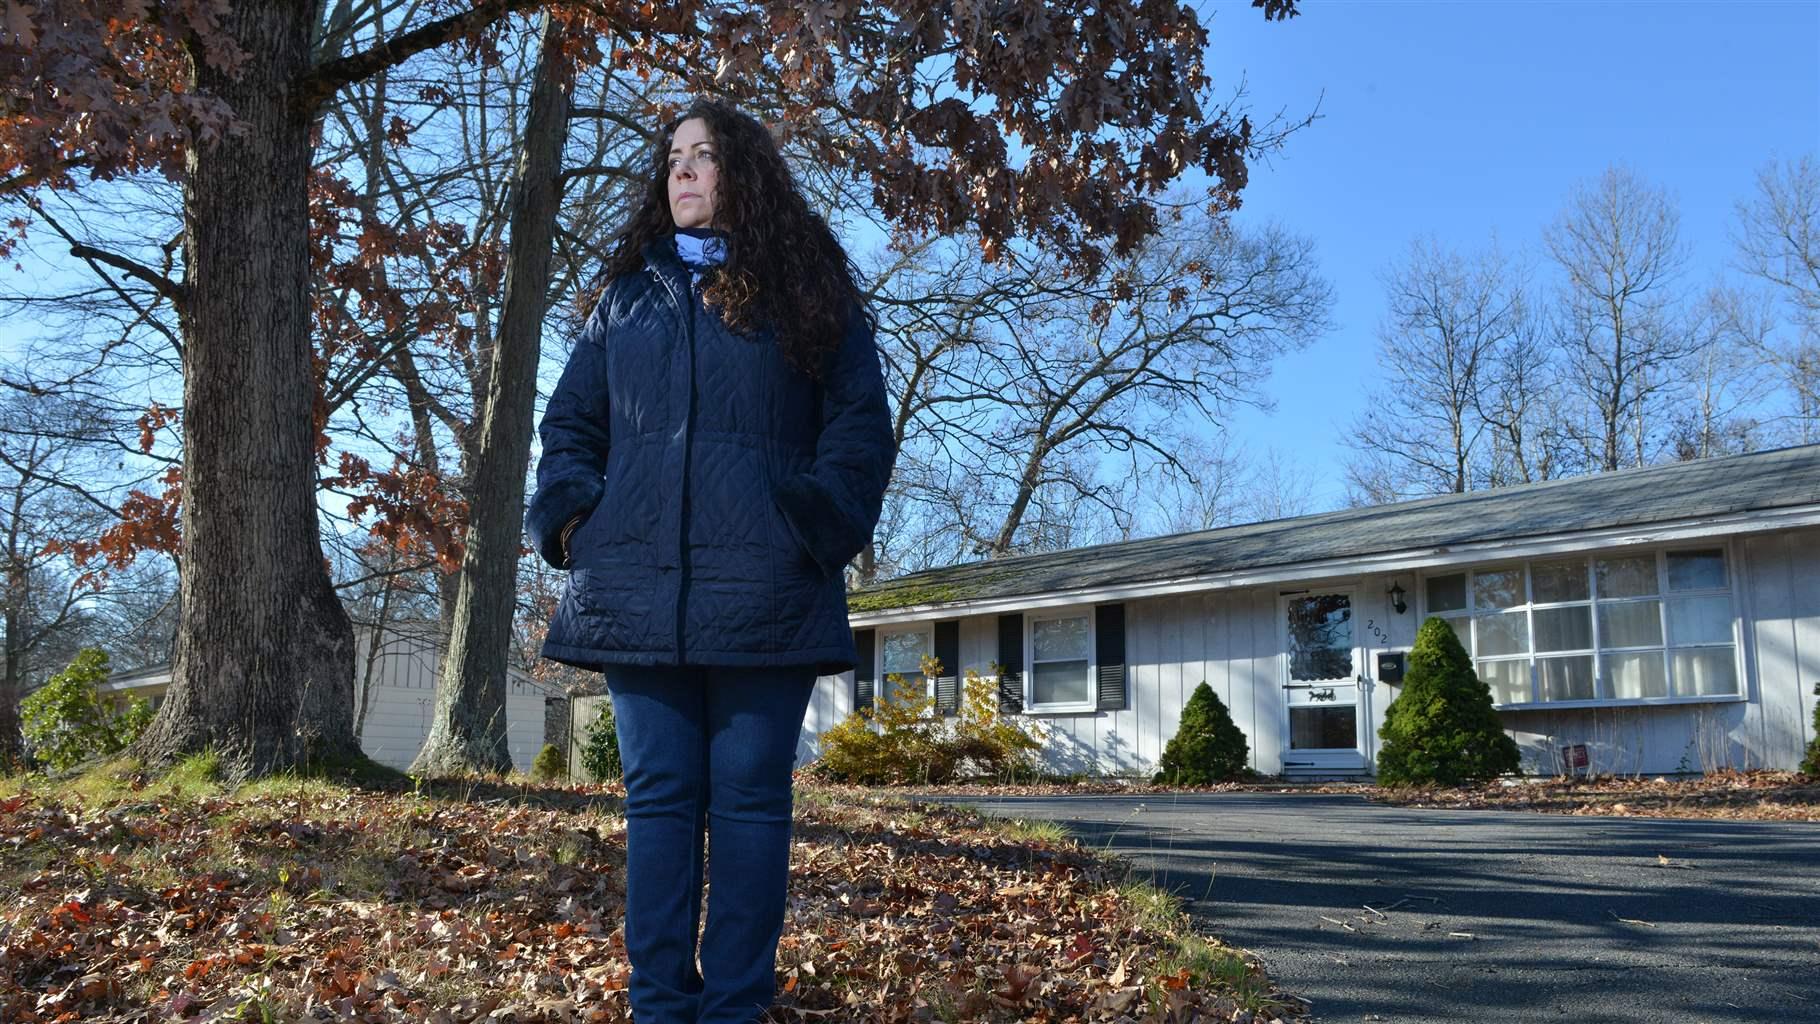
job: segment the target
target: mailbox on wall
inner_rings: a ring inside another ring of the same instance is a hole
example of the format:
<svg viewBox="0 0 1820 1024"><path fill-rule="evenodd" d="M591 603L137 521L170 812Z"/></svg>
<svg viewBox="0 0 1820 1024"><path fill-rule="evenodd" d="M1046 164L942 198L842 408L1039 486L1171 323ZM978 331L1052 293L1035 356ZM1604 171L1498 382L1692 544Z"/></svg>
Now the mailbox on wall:
<svg viewBox="0 0 1820 1024"><path fill-rule="evenodd" d="M1404 679L1406 652L1379 652L1376 657L1377 663L1377 678L1379 682L1390 684L1400 684Z"/></svg>

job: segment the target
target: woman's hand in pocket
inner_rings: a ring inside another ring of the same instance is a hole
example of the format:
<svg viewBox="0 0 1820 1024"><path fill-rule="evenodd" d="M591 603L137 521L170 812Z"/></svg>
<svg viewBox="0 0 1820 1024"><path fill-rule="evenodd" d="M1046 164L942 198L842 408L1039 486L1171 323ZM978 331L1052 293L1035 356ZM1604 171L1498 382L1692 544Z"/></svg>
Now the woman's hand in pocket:
<svg viewBox="0 0 1820 1024"><path fill-rule="evenodd" d="M571 535L575 530L586 518L586 512L573 517L561 530L559 543L563 556L565 567L572 566L573 561L569 545Z"/></svg>

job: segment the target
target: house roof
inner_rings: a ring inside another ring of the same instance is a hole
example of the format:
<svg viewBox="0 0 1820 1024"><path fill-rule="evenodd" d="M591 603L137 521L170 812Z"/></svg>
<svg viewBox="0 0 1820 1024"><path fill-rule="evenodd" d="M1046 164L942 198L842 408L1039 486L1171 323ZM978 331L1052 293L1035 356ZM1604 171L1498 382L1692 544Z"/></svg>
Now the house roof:
<svg viewBox="0 0 1820 1024"><path fill-rule="evenodd" d="M1294 566L1352 558L1719 518L1820 505L1820 444L1649 467L1361 508L943 567L909 574L849 591L849 613L855 616L913 606L935 606Z"/></svg>

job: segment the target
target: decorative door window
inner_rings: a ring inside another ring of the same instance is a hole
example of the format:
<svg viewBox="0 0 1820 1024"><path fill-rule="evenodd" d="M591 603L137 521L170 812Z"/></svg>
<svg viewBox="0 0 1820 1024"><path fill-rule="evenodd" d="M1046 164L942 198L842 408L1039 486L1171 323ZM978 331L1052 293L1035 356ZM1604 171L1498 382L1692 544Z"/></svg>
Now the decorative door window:
<svg viewBox="0 0 1820 1024"><path fill-rule="evenodd" d="M1288 682L1286 686L1290 748L1296 751L1354 751L1359 746L1357 670L1351 595L1347 593L1296 596L1285 601L1288 660Z"/></svg>
<svg viewBox="0 0 1820 1024"><path fill-rule="evenodd" d="M1351 596L1346 594L1325 594L1293 598L1287 604L1289 659L1289 678L1294 681L1312 681L1355 678Z"/></svg>

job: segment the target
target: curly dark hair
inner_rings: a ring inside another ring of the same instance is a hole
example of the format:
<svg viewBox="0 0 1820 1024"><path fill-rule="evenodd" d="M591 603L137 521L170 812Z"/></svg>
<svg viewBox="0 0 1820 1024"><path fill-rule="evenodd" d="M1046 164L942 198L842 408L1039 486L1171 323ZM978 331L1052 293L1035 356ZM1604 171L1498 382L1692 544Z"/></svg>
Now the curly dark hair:
<svg viewBox="0 0 1820 1024"><path fill-rule="evenodd" d="M652 138L648 151L643 199L624 227L616 234L600 277L601 287L623 274L642 270L646 243L676 232L667 191L669 144L679 124L692 118L702 118L716 147L718 173L712 226L729 233L728 258L703 276L702 299L737 334L769 325L790 364L819 380L825 354L838 347L854 308L872 330L878 321L863 297L859 272L824 219L808 205L770 132L761 122L721 99L705 96L694 101Z"/></svg>

